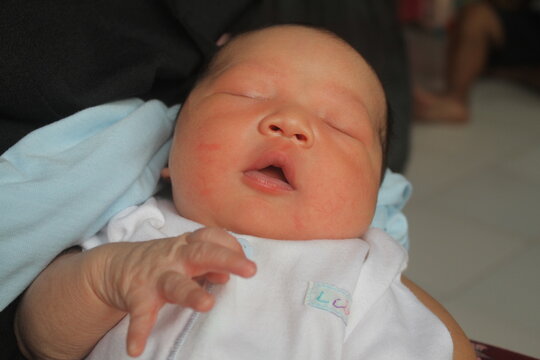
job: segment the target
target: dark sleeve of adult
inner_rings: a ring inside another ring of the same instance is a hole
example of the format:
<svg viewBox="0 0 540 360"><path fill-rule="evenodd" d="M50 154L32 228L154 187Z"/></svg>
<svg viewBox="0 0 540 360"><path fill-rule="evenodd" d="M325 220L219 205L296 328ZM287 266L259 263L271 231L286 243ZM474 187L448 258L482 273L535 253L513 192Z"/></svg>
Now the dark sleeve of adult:
<svg viewBox="0 0 540 360"><path fill-rule="evenodd" d="M13 329L13 327L16 309L20 299L19 297L18 299L14 300L10 305L0 312L0 353L2 359L19 360L24 360L25 358L20 352L17 346L15 335Z"/></svg>
<svg viewBox="0 0 540 360"><path fill-rule="evenodd" d="M156 98L170 104L180 101L201 64L214 50L214 42L226 29L250 4L252 0L229 0L225 1L105 0L5 0L0 11L0 154L30 131L88 107L116 100L135 97L146 99ZM22 359L15 342L13 323L17 300L0 312L0 357L4 359Z"/></svg>
<svg viewBox="0 0 540 360"><path fill-rule="evenodd" d="M393 111L394 124L389 146L388 165L394 172L404 172L409 152L411 113L411 95L408 60L402 28L398 20L396 0L341 0L337 1L319 0L262 0L251 7L234 25L233 30L240 31L270 24L287 23L302 23L326 28L336 33L346 40L361 53L372 66L382 82Z"/></svg>
<svg viewBox="0 0 540 360"><path fill-rule="evenodd" d="M207 0L37 0L4 0L0 14L0 151L1 154L28 132L88 107L116 100L134 97L146 99L157 98L170 105L181 100L190 84L193 74L213 49L216 39L254 0L229 0L225 1Z"/></svg>

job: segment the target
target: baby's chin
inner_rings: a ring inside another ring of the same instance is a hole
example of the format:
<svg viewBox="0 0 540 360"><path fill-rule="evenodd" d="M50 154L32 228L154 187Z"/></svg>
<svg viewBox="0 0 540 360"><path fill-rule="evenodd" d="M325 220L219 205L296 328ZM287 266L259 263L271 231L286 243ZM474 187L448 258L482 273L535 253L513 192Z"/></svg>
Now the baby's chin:
<svg viewBox="0 0 540 360"><path fill-rule="evenodd" d="M240 222L228 219L216 219L211 221L202 219L202 221L193 220L207 226L216 226L239 235L248 235L263 238L279 240L295 240L300 241L320 239L342 239L359 238L368 230L368 226L362 227L359 226L354 228L337 231L334 229L320 229L315 226L303 228L300 229L289 224L291 223L283 224L266 221L263 223L256 223Z"/></svg>
<svg viewBox="0 0 540 360"><path fill-rule="evenodd" d="M181 206L176 206L178 213L188 219L209 227L218 227L239 235L248 235L263 238L281 240L303 240L326 239L342 239L359 238L368 230L370 223L367 219L363 220L356 216L351 216L346 220L332 219L331 224L321 219L303 219L285 215L283 211L273 217L271 212L248 211L237 213L218 211L187 206L183 210Z"/></svg>
<svg viewBox="0 0 540 360"><path fill-rule="evenodd" d="M355 238L359 238L362 236L350 234L350 235L322 232L299 232L291 230L260 229L227 229L234 233L254 236L262 238L278 240L300 241L315 240L319 239L336 240Z"/></svg>

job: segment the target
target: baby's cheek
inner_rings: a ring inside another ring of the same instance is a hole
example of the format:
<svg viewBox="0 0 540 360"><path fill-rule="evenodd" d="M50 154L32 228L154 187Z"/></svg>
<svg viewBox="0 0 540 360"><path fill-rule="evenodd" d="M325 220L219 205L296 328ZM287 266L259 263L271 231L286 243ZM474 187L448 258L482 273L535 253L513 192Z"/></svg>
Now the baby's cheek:
<svg viewBox="0 0 540 360"><path fill-rule="evenodd" d="M302 217L302 216L298 214L294 214L292 218L293 218L293 223L296 231L300 233L305 231L307 227L306 226L305 221Z"/></svg>
<svg viewBox="0 0 540 360"><path fill-rule="evenodd" d="M200 164L210 165L216 161L216 154L222 150L223 145L218 143L199 143L195 145L196 150L195 153Z"/></svg>
<svg viewBox="0 0 540 360"><path fill-rule="evenodd" d="M334 226L342 229L347 236L358 236L365 231L371 222L374 209L376 205L377 192L377 186L374 179L365 172L361 173L355 172L350 174L344 174L335 189L333 198L328 208L333 212L334 216L329 214L328 218L334 218Z"/></svg>
<svg viewBox="0 0 540 360"><path fill-rule="evenodd" d="M312 204L312 209L317 217L323 221L327 221L334 217L338 213L348 206L351 199L347 196L335 191L331 191L335 189L327 189L326 191L324 185L319 187L321 190L312 196L313 203Z"/></svg>
<svg viewBox="0 0 540 360"><path fill-rule="evenodd" d="M192 185L193 189L203 197L215 197L219 190L220 185L223 183L227 175L227 169L230 169L230 164L228 164L228 159L223 157L223 145L216 143L200 143L196 145L195 158L196 163L193 167L193 172L192 176L196 179ZM210 200L205 198L204 198L200 200Z"/></svg>
<svg viewBox="0 0 540 360"><path fill-rule="evenodd" d="M337 186L320 183L314 187L312 192L306 198L306 202L302 211L305 215L300 221L296 221L297 230L301 227L310 229L310 231L318 229L317 237L327 237L337 230L347 226L347 222L351 222L349 214L353 212L352 208L355 203L348 192L338 191Z"/></svg>

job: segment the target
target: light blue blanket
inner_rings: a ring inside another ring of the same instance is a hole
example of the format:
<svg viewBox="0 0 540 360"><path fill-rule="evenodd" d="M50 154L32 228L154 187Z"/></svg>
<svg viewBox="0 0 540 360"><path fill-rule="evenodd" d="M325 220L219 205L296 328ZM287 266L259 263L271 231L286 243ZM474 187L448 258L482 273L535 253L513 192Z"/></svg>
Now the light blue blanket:
<svg viewBox="0 0 540 360"><path fill-rule="evenodd" d="M159 101L144 102L138 99L131 99L90 108L30 133L0 157L0 309L4 308L29 285L37 275L58 253L76 243L79 239L91 236L104 226L110 217L122 209L142 202L155 192L160 171L166 163L174 121L180 106L167 107ZM401 175L388 173L379 193L379 202L373 225L382 228L407 247L407 222L401 211L410 194L410 184Z"/></svg>

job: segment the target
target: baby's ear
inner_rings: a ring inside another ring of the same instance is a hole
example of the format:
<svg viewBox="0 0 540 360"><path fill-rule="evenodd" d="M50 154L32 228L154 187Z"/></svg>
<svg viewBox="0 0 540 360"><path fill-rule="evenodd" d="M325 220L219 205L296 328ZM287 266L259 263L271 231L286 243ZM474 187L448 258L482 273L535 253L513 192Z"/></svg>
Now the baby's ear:
<svg viewBox="0 0 540 360"><path fill-rule="evenodd" d="M167 166L166 168L162 169L160 173L161 177L164 179L169 180L170 178L170 170Z"/></svg>
<svg viewBox="0 0 540 360"><path fill-rule="evenodd" d="M216 41L216 45L219 47L221 47L225 45L231 38L231 33L225 33L220 36L220 38Z"/></svg>

